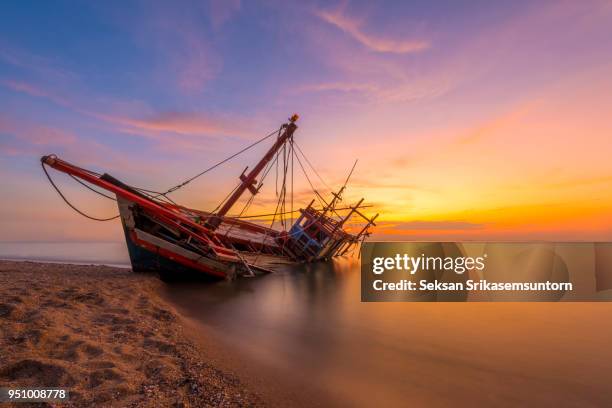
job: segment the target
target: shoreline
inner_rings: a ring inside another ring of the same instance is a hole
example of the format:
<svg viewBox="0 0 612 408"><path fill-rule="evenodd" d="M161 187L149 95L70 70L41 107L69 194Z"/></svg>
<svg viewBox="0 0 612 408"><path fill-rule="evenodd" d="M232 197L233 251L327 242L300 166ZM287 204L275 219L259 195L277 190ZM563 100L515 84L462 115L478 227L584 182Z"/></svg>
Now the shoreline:
<svg viewBox="0 0 612 408"><path fill-rule="evenodd" d="M205 358L206 353L188 336L189 326L179 312L159 294L163 283L154 276L134 273L128 268L33 261L14 261L0 260L0 323L3 328L0 341L3 352L0 356L0 387L67 387L71 393L69 403L61 406L88 406L95 405L140 407L159 406L266 406L259 395L246 388L237 376L220 368Z"/></svg>
<svg viewBox="0 0 612 408"><path fill-rule="evenodd" d="M103 262L84 262L65 260L56 260L38 259L23 257L0 257L0 262L15 262L51 264L64 265L86 266L90 266L95 267L101 266L131 270L131 264L119 264Z"/></svg>
<svg viewBox="0 0 612 408"><path fill-rule="evenodd" d="M233 373L238 373L241 381L247 389L257 390L257 394L265 402L264 406L279 407L311 408L316 407L339 407L346 406L330 391L310 384L306 378L304 382L288 381L285 370L253 355L241 347L231 343L231 339L218 329L203 323L194 317L183 316L185 326L188 330L187 335L203 352L207 360L222 370ZM316 395L316 399L312 399L312 395ZM197 337L202 333L207 335Z"/></svg>

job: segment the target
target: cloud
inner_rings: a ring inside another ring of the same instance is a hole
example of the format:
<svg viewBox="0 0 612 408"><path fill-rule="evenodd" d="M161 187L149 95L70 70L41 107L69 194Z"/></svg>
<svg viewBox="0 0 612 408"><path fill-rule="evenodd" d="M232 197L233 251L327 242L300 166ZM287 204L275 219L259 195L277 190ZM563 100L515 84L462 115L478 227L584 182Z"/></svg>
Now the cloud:
<svg viewBox="0 0 612 408"><path fill-rule="evenodd" d="M612 185L612 176L608 175L597 175L588 177L570 178L562 180L548 180L550 179L539 180L534 177L530 182L530 187L535 186L542 189L566 189L573 190L577 188L588 187L597 187L601 184L608 185ZM508 185L507 188L518 189L525 189L525 184L518 184L516 185Z"/></svg>
<svg viewBox="0 0 612 408"><path fill-rule="evenodd" d="M0 60L6 63L25 70L36 73L47 78L52 78L57 81L72 80L78 76L75 73L57 65L54 61L39 55L33 54L24 50L11 46L0 39Z"/></svg>
<svg viewBox="0 0 612 408"><path fill-rule="evenodd" d="M120 117L108 119L115 121L144 132L148 134L173 133L184 135L235 135L241 132L239 127L221 119L202 114L178 112L164 112L142 119L122 118Z"/></svg>
<svg viewBox="0 0 612 408"><path fill-rule="evenodd" d="M295 93L306 94L318 103L324 98L326 104L352 106L377 104L403 103L440 97L456 87L465 68L456 62L458 51L447 52L442 63L429 67L429 58L435 58L430 54L418 56L414 55L431 47L427 40L384 37L377 32L372 34L364 28L366 24L352 17L343 10L311 10L316 19L324 24L312 24L302 29L306 44L305 48L315 60L320 61L326 68L323 75L309 78L291 87L287 93ZM330 35L330 27L348 34L348 41L345 35ZM475 70L470 66L470 72Z"/></svg>
<svg viewBox="0 0 612 408"><path fill-rule="evenodd" d="M415 191L431 193L438 193L436 189L424 185L408 182L404 177L395 177L391 174L379 172L370 176L353 176L350 181L349 186L352 187L364 189L378 189L395 190L396 192L407 191Z"/></svg>
<svg viewBox="0 0 612 408"><path fill-rule="evenodd" d="M175 146L182 146L189 150L195 147L199 141L179 140L175 137L171 139L167 138L168 135L179 135L184 137L219 136L232 136L241 138L248 133L248 124L241 118L228 118L218 115L204 113L182 112L164 112L130 116L126 116L112 112L100 112L84 103L80 103L77 99L60 95L31 83L13 80L5 80L0 83L11 90L31 96L44 99L83 115L94 118L109 124L115 125L115 130L125 133L146 137L162 143L170 142ZM107 105L126 106L121 103L110 103ZM146 110L139 106L139 111Z"/></svg>
<svg viewBox="0 0 612 408"><path fill-rule="evenodd" d="M23 142L36 146L62 145L61 146L71 145L77 142L77 138L73 133L60 129L52 127L21 123L16 122L5 116L0 116L0 133L3 133L16 136Z"/></svg>
<svg viewBox="0 0 612 408"><path fill-rule="evenodd" d="M391 222L383 222L379 223L379 228L384 229L391 229L394 231L411 231L416 230L420 231L427 230L432 230L434 231L443 230L447 231L452 230L461 230L459 231L468 230L481 229L485 227L485 224L475 223L463 221L424 221L417 220L413 221Z"/></svg>
<svg viewBox="0 0 612 408"><path fill-rule="evenodd" d="M489 138L495 137L501 133L517 126L523 118L542 102L537 98L521 101L513 106L509 109L501 114L490 118L478 126L463 133L454 140L454 145L469 145L477 143Z"/></svg>
<svg viewBox="0 0 612 408"><path fill-rule="evenodd" d="M391 103L406 102L438 97L443 95L453 88L454 83L447 78L439 77L439 78L412 80L405 78L393 84L383 84L379 85L371 82L324 82L313 84L308 84L295 87L292 91L298 93L330 92L349 94L361 94L366 97L366 100L382 103Z"/></svg>
<svg viewBox="0 0 612 408"><path fill-rule="evenodd" d="M477 223L466 221L447 220L427 221L378 220L376 227L373 228L370 239L384 241L399 241L403 240L420 241L453 241L481 239L507 239L509 235L507 231L499 231L495 225L489 224Z"/></svg>
<svg viewBox="0 0 612 408"><path fill-rule="evenodd" d="M570 3L562 6L552 5L530 7L503 21L486 24L478 29L478 35L463 37L459 35L444 42L443 32L432 32L428 34L440 39L440 49L444 49L444 54L430 53L418 59L411 55L412 59L399 58L397 54L407 54L432 48L430 42L423 40L399 40L395 38L382 38L365 30L364 21L355 18L345 11L344 6L334 10L315 10L313 14L322 21L346 33L370 52L363 52L315 27L309 28L308 39L312 42L313 52L327 64L340 69L332 77L301 88L302 92L324 92L336 100L353 106L357 103L398 103L437 98L459 88L462 84L474 81L492 72L500 71L518 60L517 56L526 56L519 61L529 61L533 69L550 57L548 53L534 53L533 50L543 46L550 47L552 41L550 36L541 35L541 30L553 30L572 20L573 32L589 26L597 27L599 23L593 24L593 18L603 19L606 12L595 7L587 8ZM566 41L574 39L564 32L560 33ZM498 83L489 83L492 89L499 87ZM455 45L451 49L447 44L451 42ZM552 75L557 69L549 71Z"/></svg>
<svg viewBox="0 0 612 408"><path fill-rule="evenodd" d="M317 10L314 14L325 22L345 32L368 49L375 52L402 54L420 52L430 47L429 41L421 40L409 40L381 38L373 35L367 34L361 29L361 22L348 16L340 11L333 12L329 11Z"/></svg>
<svg viewBox="0 0 612 408"><path fill-rule="evenodd" d="M2 80L0 83L6 87L16 92L24 93L31 96L47 99L55 103L66 107L70 107L72 106L67 99L50 92L34 85L26 82L14 80Z"/></svg>
<svg viewBox="0 0 612 408"><path fill-rule="evenodd" d="M133 156L114 149L95 140L81 137L70 130L24 120L18 120L0 114L0 154L8 156L32 156L39 157L44 154L54 153L71 160L79 161L76 163L107 169L120 169L124 171L145 172L151 172L150 165L145 161L141 161Z"/></svg>
<svg viewBox="0 0 612 408"><path fill-rule="evenodd" d="M338 82L323 82L321 83L305 84L292 88L292 91L299 93L306 92L325 92L329 91L350 92L378 92L378 87L372 84L362 83Z"/></svg>

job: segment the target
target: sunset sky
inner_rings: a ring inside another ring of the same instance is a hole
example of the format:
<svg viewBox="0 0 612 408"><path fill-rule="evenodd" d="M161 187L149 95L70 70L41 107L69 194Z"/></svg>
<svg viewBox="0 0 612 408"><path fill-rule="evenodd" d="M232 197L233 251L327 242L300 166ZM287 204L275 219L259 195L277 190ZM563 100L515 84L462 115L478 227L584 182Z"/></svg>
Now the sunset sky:
<svg viewBox="0 0 612 408"><path fill-rule="evenodd" d="M122 241L120 222L98 223L81 218L66 206L48 184L37 160L49 152L88 169L109 173L127 183L162 191L269 133L295 112L301 114L295 139L329 185L338 188L356 159L360 159L345 198L346 205L365 196L371 213L381 212L374 239L612 240L612 3L603 1L473 2L346 2L223 1L195 2L29 2L7 1L0 3L0 168L3 199L0 204L0 241ZM267 146L262 146L188 185L173 196L177 202L196 208L211 210L232 189L245 166L254 164ZM97 217L116 215L116 204L94 195L63 175L53 174L77 206ZM254 214L273 210L275 187L271 179L250 211ZM312 194L302 177L296 184L296 201L307 205ZM330 192L317 178L312 178L318 189Z"/></svg>

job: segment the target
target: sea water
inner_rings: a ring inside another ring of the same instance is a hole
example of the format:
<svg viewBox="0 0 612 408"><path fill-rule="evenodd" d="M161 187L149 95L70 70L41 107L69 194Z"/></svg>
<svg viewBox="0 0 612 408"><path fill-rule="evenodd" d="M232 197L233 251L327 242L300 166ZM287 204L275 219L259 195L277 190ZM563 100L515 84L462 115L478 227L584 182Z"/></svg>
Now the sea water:
<svg viewBox="0 0 612 408"><path fill-rule="evenodd" d="M71 263L78 264L103 264L122 267L130 267L129 257L125 242L0 242L0 259L15 260L25 260L49 262Z"/></svg>
<svg viewBox="0 0 612 408"><path fill-rule="evenodd" d="M201 335L213 349L222 351L235 360L235 370L250 370L254 378L264 378L275 385L272 395L288 394L281 405L326 406L493 406L542 405L563 406L607 405L612 399L612 388L609 383L612 360L612 325L607 324L612 313L612 303L368 303L360 302L360 265L356 258L340 259L330 262L296 266L262 277L206 285L188 284L165 286L165 294L180 310L203 328Z"/></svg>

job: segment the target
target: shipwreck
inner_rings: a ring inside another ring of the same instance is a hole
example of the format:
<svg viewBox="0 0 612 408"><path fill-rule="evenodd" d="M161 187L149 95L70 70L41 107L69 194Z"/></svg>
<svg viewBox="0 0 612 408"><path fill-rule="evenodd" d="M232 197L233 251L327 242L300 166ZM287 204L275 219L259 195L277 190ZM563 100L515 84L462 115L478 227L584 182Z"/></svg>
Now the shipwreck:
<svg viewBox="0 0 612 408"><path fill-rule="evenodd" d="M280 265L328 260L334 257L344 255L355 249L371 232L378 214L370 217L364 213L363 199L352 205L341 206L342 197L354 168L339 189L326 198L315 189L306 170L306 164L316 171L294 140L298 116L294 115L273 132L197 175L163 192L158 192L135 187L118 180L106 173L100 174L77 166L52 155L41 157L42 167L50 182L67 204L79 213L91 219L104 221L120 217L133 271L138 272L156 272L166 281L196 274L226 279L272 272ZM169 197L171 193L184 186L196 178L216 168L256 145L274 137L273 145L249 172L248 166L239 177L239 183L213 211L202 211L181 206ZM101 219L86 214L69 201L51 177L46 166L67 174L87 188L117 201L119 213L116 217ZM272 217L270 225L263 225L262 215L245 215L245 211L260 190L266 177L276 167L277 193L278 199L275 212L264 216ZM312 201L306 207L293 210L293 184L289 195L287 184L288 175L293 176L294 158L298 162L314 193ZM228 215L244 194L250 195L246 205L238 215ZM350 232L345 225L351 217L359 218L359 227ZM109 191L113 196L99 190Z"/></svg>

